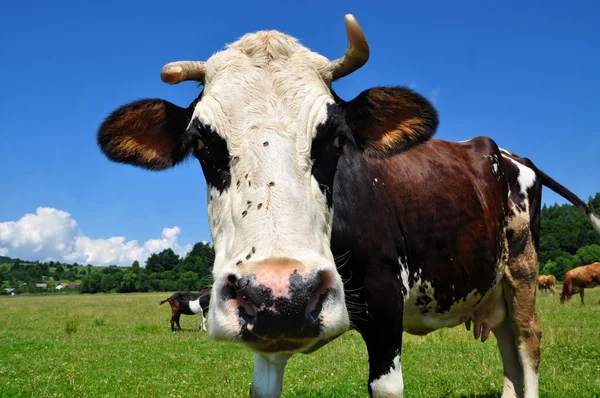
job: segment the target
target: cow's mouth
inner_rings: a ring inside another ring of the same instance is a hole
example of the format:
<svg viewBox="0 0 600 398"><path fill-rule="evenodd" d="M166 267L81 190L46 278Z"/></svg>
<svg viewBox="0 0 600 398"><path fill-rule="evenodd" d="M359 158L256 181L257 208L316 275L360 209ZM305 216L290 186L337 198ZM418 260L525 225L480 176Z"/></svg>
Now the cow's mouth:
<svg viewBox="0 0 600 398"><path fill-rule="evenodd" d="M254 352L269 353L293 353L301 351L314 342L314 339L260 339L262 340L250 341L246 341L246 343Z"/></svg>

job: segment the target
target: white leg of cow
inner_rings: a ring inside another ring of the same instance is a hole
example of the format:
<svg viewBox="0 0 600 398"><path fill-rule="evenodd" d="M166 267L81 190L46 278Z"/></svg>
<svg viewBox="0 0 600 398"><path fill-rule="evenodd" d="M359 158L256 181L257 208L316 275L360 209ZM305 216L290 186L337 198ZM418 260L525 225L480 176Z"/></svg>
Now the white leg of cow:
<svg viewBox="0 0 600 398"><path fill-rule="evenodd" d="M393 365L389 368L389 372L372 381L370 384L371 393L373 398L402 398L404 389L403 378L400 360L400 356L397 354L393 361Z"/></svg>
<svg viewBox="0 0 600 398"><path fill-rule="evenodd" d="M254 354L254 372L250 390L250 394L251 398L278 398L281 396L283 381L285 367L287 362L291 355L267 355L263 356L258 354Z"/></svg>
<svg viewBox="0 0 600 398"><path fill-rule="evenodd" d="M204 318L204 314L202 308L200 307L199 309L201 320L200 330L203 331L205 330L205 326L204 322L205 322Z"/></svg>
<svg viewBox="0 0 600 398"><path fill-rule="evenodd" d="M538 371L536 366L534 366L533 362L530 357L528 347L519 347L519 354L521 362L523 369L525 388L525 398L537 398L539 393L538 376Z"/></svg>
<svg viewBox="0 0 600 398"><path fill-rule="evenodd" d="M515 398L523 396L524 382L523 370L520 361L515 338L510 323L510 319L506 318L499 326L492 331L495 335L502 360L504 372L504 381L502 398Z"/></svg>

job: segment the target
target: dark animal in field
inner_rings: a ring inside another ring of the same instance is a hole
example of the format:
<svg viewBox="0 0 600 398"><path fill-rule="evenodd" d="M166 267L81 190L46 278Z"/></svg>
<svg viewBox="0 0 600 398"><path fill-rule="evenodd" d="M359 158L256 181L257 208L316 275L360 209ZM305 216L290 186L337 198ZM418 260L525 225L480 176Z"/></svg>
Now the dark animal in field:
<svg viewBox="0 0 600 398"><path fill-rule="evenodd" d="M552 294L556 293L555 292L556 282L556 277L553 275L542 275L538 276L538 289L542 292L549 292Z"/></svg>
<svg viewBox="0 0 600 398"><path fill-rule="evenodd" d="M581 300L581 304L584 304L584 289L589 288L594 288L600 284L600 262L595 263L575 268L567 272L564 277L562 291L560 295L560 299L561 303L570 300L573 295L579 293Z"/></svg>
<svg viewBox="0 0 600 398"><path fill-rule="evenodd" d="M182 329L179 322L181 314L188 315L192 315L201 314L201 320L200 331L206 331L205 323L210 301L210 289L202 289L199 293L183 292L178 292L166 299L160 302L159 305L169 302L172 312L172 314L170 322L172 331L175 332L175 323L180 331Z"/></svg>
<svg viewBox="0 0 600 398"><path fill-rule="evenodd" d="M274 30L248 34L205 62L187 61L167 64L161 74L166 83L194 80L205 85L200 95L185 109L161 99L140 100L118 107L99 127L97 142L109 159L153 170L171 168L193 154L202 167L207 186L208 215L215 252L208 332L212 338L243 343L254 352L254 375L250 390L251 397L280 397L285 366L292 354L312 352L354 327L365 341L369 360L368 390L372 397L400 397L404 392L401 357L403 331L422 336L437 329L465 324L482 342L495 333L504 368L503 397L537 397L542 329L536 311L540 209L543 184L574 203L600 232L600 219L579 198L538 169L531 161L499 148L491 138L481 137L458 143L432 138L438 126L438 115L430 101L404 87L372 87L347 102L332 90L333 82L366 64L370 50L360 27L352 16L345 16L349 45L343 58L331 61L301 45L296 39Z"/></svg>

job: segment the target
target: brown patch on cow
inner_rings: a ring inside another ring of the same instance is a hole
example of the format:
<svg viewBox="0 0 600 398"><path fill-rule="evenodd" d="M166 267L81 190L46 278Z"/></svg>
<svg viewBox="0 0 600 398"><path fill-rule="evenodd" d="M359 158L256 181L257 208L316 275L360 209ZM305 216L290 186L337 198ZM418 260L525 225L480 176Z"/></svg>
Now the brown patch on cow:
<svg viewBox="0 0 600 398"><path fill-rule="evenodd" d="M504 273L503 284L504 295L507 305L509 317L516 340L517 347L523 347L536 372L540 362L540 342L542 335L542 327L539 321L535 304L538 270L538 259L530 230L530 225L528 221L527 213L519 213L509 220L508 228L514 231L509 244L509 261Z"/></svg>
<svg viewBox="0 0 600 398"><path fill-rule="evenodd" d="M97 138L97 143L108 158L114 161L134 164L145 168L159 170L169 168L181 161L187 154L187 148L183 148L182 137L189 121L188 110L176 106L166 101L158 100L142 100L125 105L117 109L103 122L98 131Z"/></svg>
<svg viewBox="0 0 600 398"><path fill-rule="evenodd" d="M430 102L418 94L406 88L374 88L365 91L348 103L347 110L348 124L353 132L360 138L357 142L363 145L366 152L371 155L386 155L405 150L429 139L434 135L439 123L437 112Z"/></svg>

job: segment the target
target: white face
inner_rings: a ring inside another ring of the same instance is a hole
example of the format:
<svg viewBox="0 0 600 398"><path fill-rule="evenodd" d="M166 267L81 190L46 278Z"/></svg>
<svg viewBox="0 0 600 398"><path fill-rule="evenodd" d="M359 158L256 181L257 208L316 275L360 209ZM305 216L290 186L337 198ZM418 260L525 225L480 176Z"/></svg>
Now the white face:
<svg viewBox="0 0 600 398"><path fill-rule="evenodd" d="M276 32L260 32L248 35L208 60L204 90L190 123L190 128L195 127L206 147L198 151L208 184L208 214L216 256L214 267L214 285L209 314L209 334L216 338L247 340L253 349L266 352L299 351L320 340L335 336L348 329L349 321L344 302L343 285L337 272L329 245L333 214L314 174L311 151L316 133L329 118L329 109L336 106L321 70L328 60L300 46L293 39ZM217 167L206 164L215 153L229 159ZM279 324L295 324L295 330L279 329ZM202 157L202 150L213 152Z"/></svg>

